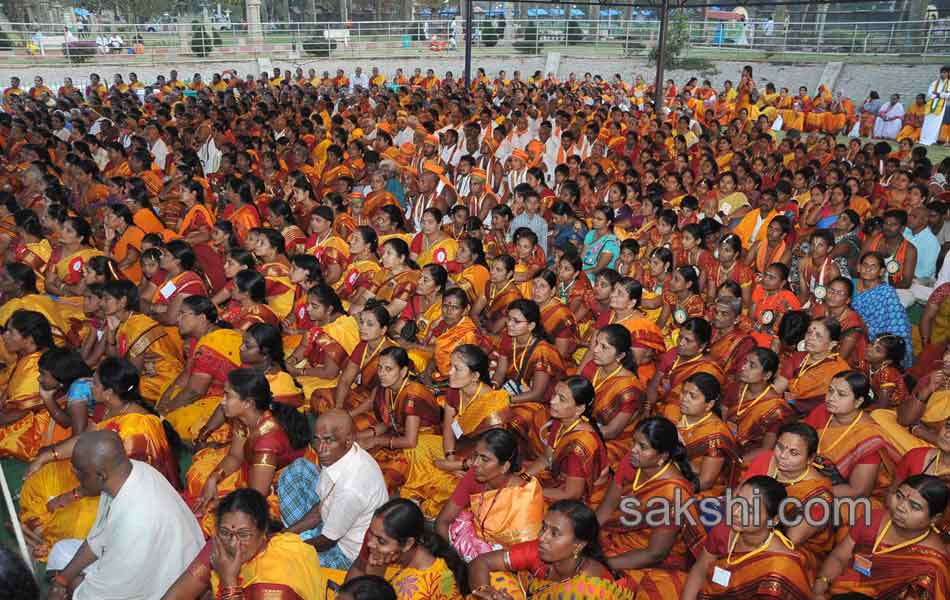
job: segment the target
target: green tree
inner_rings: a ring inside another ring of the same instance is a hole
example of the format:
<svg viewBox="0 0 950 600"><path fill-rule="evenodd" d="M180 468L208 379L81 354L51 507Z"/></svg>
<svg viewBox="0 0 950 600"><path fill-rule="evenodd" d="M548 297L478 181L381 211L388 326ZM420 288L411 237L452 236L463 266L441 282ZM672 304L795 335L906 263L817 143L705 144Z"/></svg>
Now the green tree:
<svg viewBox="0 0 950 600"><path fill-rule="evenodd" d="M664 68L671 69L680 66L684 60L682 55L689 45L689 19L684 11L678 11L670 15L668 25L664 59ZM650 51L649 60L656 65L659 52L659 43Z"/></svg>

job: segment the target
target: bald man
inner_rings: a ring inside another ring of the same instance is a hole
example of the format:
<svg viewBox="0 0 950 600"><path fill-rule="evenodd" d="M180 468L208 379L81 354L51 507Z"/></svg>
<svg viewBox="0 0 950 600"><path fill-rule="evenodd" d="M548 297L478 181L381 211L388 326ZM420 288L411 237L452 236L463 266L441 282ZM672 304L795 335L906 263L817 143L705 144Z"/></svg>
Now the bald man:
<svg viewBox="0 0 950 600"><path fill-rule="evenodd" d="M381 470L373 457L355 442L355 426L349 414L342 410L334 409L322 413L316 422L315 435L311 444L319 459L319 465L305 457L297 460L283 471L278 482L281 515L289 531L297 533L318 550L321 566L344 570L348 569L359 552L374 511L388 501L389 497Z"/></svg>
<svg viewBox="0 0 950 600"><path fill-rule="evenodd" d="M176 491L162 474L146 463L129 459L122 441L113 430L85 431L77 440L71 459L74 470L84 491L101 494L96 522L76 553L54 581L48 598L57 600L68 597L65 582L74 589L73 600L158 600L196 556L204 544L203 535L195 517ZM71 539L59 543L76 544Z"/></svg>

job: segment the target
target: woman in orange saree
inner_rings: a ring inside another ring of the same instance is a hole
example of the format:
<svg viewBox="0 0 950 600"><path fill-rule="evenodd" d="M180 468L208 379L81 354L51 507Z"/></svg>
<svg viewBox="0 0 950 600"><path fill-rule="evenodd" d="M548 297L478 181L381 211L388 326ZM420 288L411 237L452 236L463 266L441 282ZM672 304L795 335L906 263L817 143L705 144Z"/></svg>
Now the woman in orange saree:
<svg viewBox="0 0 950 600"><path fill-rule="evenodd" d="M868 342L868 329L863 319L851 306L854 289L854 284L847 278L840 277L831 281L828 286L828 293L824 303L812 307L811 312L813 318L829 317L837 321L841 327L840 340L836 348L839 356L846 361L851 368L857 370L865 370L867 366L865 358Z"/></svg>
<svg viewBox="0 0 950 600"><path fill-rule="evenodd" d="M469 582L475 598L510 598L514 600L552 600L564 598L578 598L608 600L633 600L635 594L623 581L615 582L613 574L601 557L597 518L592 509L580 501L562 500L552 503L545 514L540 539L513 545L507 549L497 550L478 556L469 566ZM496 597L495 589L506 594Z"/></svg>
<svg viewBox="0 0 950 600"><path fill-rule="evenodd" d="M6 351L16 357L0 374L0 389L4 390L4 401L0 414L0 457L12 457L26 462L35 458L41 447L50 441L45 439L52 431L51 415L46 409L40 391L38 362L43 352L53 347L52 331L46 318L38 312L18 309L5 324L2 336Z"/></svg>
<svg viewBox="0 0 950 600"><path fill-rule="evenodd" d="M384 279L378 282L373 294L377 300L387 303L386 307L390 315L395 316L400 314L407 305L415 290L420 273L418 266L410 257L409 246L403 241L397 238L387 240L384 244L381 259L383 270L380 274Z"/></svg>
<svg viewBox="0 0 950 600"><path fill-rule="evenodd" d="M497 350L497 364L494 375L494 385L496 389L506 389L511 395L513 420L510 425L526 440L530 440L537 446L538 440L532 438L547 418L545 407L554 393L553 383L563 379L567 372L555 346L548 341L541 320L540 310L534 301L520 299L509 304L507 331L502 337Z"/></svg>
<svg viewBox="0 0 950 600"><path fill-rule="evenodd" d="M844 539L839 542L820 570L813 587L814 599L825 600L835 594L856 593L883 600L899 599L920 600L950 597L950 578L947 571L950 554L933 528L946 508L949 494L945 483L931 475L914 475L897 486L888 510L873 510L869 523L859 519Z"/></svg>
<svg viewBox="0 0 950 600"><path fill-rule="evenodd" d="M558 284L556 275L552 270L546 269L537 274L532 281L532 298L539 307L541 314L540 324L544 330L551 338L562 360L566 363L572 362L574 353L578 345L579 339L577 324L569 306L564 303L558 296Z"/></svg>
<svg viewBox="0 0 950 600"><path fill-rule="evenodd" d="M410 376L412 364L405 350L397 346L381 351L378 370L379 385L374 391L373 406L376 422L373 426L359 433L357 439L361 447L370 452L379 464L391 493L415 501L427 516L435 516L451 494L457 482L455 476L435 467L434 461L443 459L440 409L431 390Z"/></svg>
<svg viewBox="0 0 950 600"><path fill-rule="evenodd" d="M19 239L13 251L12 260L25 264L31 268L36 275L38 289L43 292L47 267L52 255L53 249L49 240L44 237L43 229L37 216L33 211L21 210L15 215L17 231Z"/></svg>
<svg viewBox="0 0 950 600"><path fill-rule="evenodd" d="M731 526L722 521L710 531L701 555L691 569L680 600L739 600L751 598L758 600L811 600L813 596L803 557L795 549L795 545L777 529L771 529L770 522L777 517L782 501L788 496L781 483L767 476L758 476L745 481L737 491L737 496L749 502L756 497L755 514L736 505L733 509Z"/></svg>
<svg viewBox="0 0 950 600"><path fill-rule="evenodd" d="M637 424L630 453L622 459L601 503L597 508L597 517L602 526L600 539L610 566L625 573L627 582L637 593L636 598L651 600L678 598L686 581L687 571L694 560L700 553L707 534L701 524L697 504L688 504L687 513L677 522L673 507L680 506L694 495L696 477L685 456L685 449L679 440L676 428L671 422L661 417L649 417ZM641 510L649 501L656 502L664 500L670 511L659 526L648 526L641 515L627 512L631 504Z"/></svg>
<svg viewBox="0 0 950 600"><path fill-rule="evenodd" d="M444 265L455 260L458 248L458 242L442 230L441 225L443 216L441 211L435 207L429 207L423 213L421 221L421 231L414 237L410 247L410 256L420 267L432 263Z"/></svg>
<svg viewBox="0 0 950 600"><path fill-rule="evenodd" d="M430 335L432 327L441 322L443 298L448 277L446 270L442 265L430 264L420 270L419 280L413 295L392 328L404 341L404 347L410 352L410 356L415 364L417 372L421 373L425 372L431 361L433 354L433 341L435 336ZM456 318L452 323L459 322Z"/></svg>
<svg viewBox="0 0 950 600"><path fill-rule="evenodd" d="M34 550L42 557L57 541L68 538L83 539L92 527L99 505L99 495L89 496L84 493L70 463L77 436L50 446L38 454L28 467L20 497L21 519L26 526L42 537L45 546ZM92 381L92 392L97 404L105 408L102 420L94 426L98 430L113 430L119 435L129 457L135 460L146 462L163 474L174 487L180 488L178 465L159 418L143 407L139 393L137 369L130 362L116 358L108 358L100 366Z"/></svg>
<svg viewBox="0 0 950 600"><path fill-rule="evenodd" d="M585 377L573 376L557 384L547 411L550 419L537 430L535 435L541 442L540 457L525 466L526 473L540 478L544 499L549 502L567 499L576 500L595 505L599 503L609 482L610 470L604 442L589 420L595 397L592 384Z"/></svg>
<svg viewBox="0 0 950 600"><path fill-rule="evenodd" d="M141 243L145 233L133 223L132 214L126 206L121 204L117 204L108 206L104 212L105 227L104 228L106 245L112 258L117 262L123 276L127 279L137 284L141 282L142 274L139 258L141 251Z"/></svg>
<svg viewBox="0 0 950 600"><path fill-rule="evenodd" d="M490 274L481 240L471 237L465 237L460 240L456 260L459 272L454 274L450 274L450 278L468 294L472 317L476 319L480 316L487 304L487 290L490 280Z"/></svg>
<svg viewBox="0 0 950 600"><path fill-rule="evenodd" d="M631 346L630 332L620 324L611 324L596 332L591 351L591 359L579 373L591 381L595 391L595 401L591 413L605 440L609 465L619 464L620 460L629 453L635 426L642 416L643 398L645 387L637 375L637 369Z"/></svg>
<svg viewBox="0 0 950 600"><path fill-rule="evenodd" d="M478 330L477 326L467 314L469 309L468 298L463 289L455 287L446 292L441 305L442 315L429 329L421 345L431 349L431 358L423 370L423 378L435 386L446 383L450 366L450 357L455 348L464 344L488 345Z"/></svg>
<svg viewBox="0 0 950 600"><path fill-rule="evenodd" d="M387 336L387 331L391 322L391 318L385 306L381 304L371 304L356 316L360 341L354 349L346 362L331 399L319 394L311 398L311 406L318 412L331 408L343 408L355 414L365 415L356 422L359 430L365 429L373 420L371 410L373 399L373 390L378 384L377 371L380 351L399 345ZM320 405L316 405L318 395Z"/></svg>
<svg viewBox="0 0 950 600"><path fill-rule="evenodd" d="M482 329L488 334L495 336L501 334L506 327L508 307L513 301L523 298L521 292L514 280L515 259L509 255L502 255L492 260L490 272L490 281L486 288L486 302L484 310L480 313L479 318Z"/></svg>
<svg viewBox="0 0 950 600"><path fill-rule="evenodd" d="M366 196L363 206L362 213L374 221L375 217L375 213L384 206L391 205L397 208L401 208L398 199L392 194L386 190L387 181L383 173L374 171L373 175L370 176L370 184L371 190Z"/></svg>
<svg viewBox="0 0 950 600"><path fill-rule="evenodd" d="M370 226L358 226L349 239L350 261L334 288L339 296L350 303L351 308L363 306L376 286L376 282L380 275L381 267L377 254L377 246L378 240L376 232Z"/></svg>
<svg viewBox="0 0 950 600"><path fill-rule="evenodd" d="M708 322L701 317L693 317L686 320L681 326L676 348L668 351L659 357L657 361L656 372L647 387L646 398L648 413L661 414L678 423L680 416L680 397L685 380L696 373L708 373L721 383L725 378L722 369L707 352L712 330Z"/></svg>
<svg viewBox="0 0 950 600"><path fill-rule="evenodd" d="M805 335L803 351L793 353L789 359L782 361L780 371L774 382L775 391L782 393L800 416L808 414L823 403L830 382L835 375L850 368L847 362L835 352L841 333L840 323L832 319L823 318L813 320L809 325Z"/></svg>
<svg viewBox="0 0 950 600"><path fill-rule="evenodd" d="M865 374L854 371L844 371L835 375L828 386L826 402L816 407L803 421L819 431L818 462L835 482L833 490L836 497L871 498L882 499L892 482L894 469L900 458L899 453L887 439L881 427L865 412L864 407L871 402L870 382Z"/></svg>
<svg viewBox="0 0 950 600"><path fill-rule="evenodd" d="M687 452L687 457L699 479L698 494L702 497L717 497L722 495L727 488L731 487L739 461L734 435L726 423L721 420L717 413L721 386L716 378L707 373L695 373L685 380L680 397L681 418L677 426Z"/></svg>
<svg viewBox="0 0 950 600"><path fill-rule="evenodd" d="M521 472L517 436L505 429L491 429L480 435L473 454L472 466L458 483L449 499L442 507L435 524L436 531L451 543L465 560L470 561L498 546L507 547L537 538L541 528L545 503L537 479Z"/></svg>
<svg viewBox="0 0 950 600"><path fill-rule="evenodd" d="M309 226L310 236L307 241L307 254L313 254L319 260L327 283L333 285L337 284L350 260L349 247L346 241L334 233L333 228L334 217L332 208L328 206L319 206L313 210L309 220Z"/></svg>
<svg viewBox="0 0 950 600"><path fill-rule="evenodd" d="M309 426L305 417L294 408L274 401L269 382L263 373L253 369L238 368L228 374L221 405L225 417L229 420L232 435L228 454L205 476L206 466L203 462L193 463L186 478L187 486L183 496L199 518L206 533L210 533L213 526L212 514L220 498L237 489L251 487L267 499L272 508L278 506L274 486L278 471L302 455L310 437Z"/></svg>
<svg viewBox="0 0 950 600"><path fill-rule="evenodd" d="M257 269L265 280L265 296L267 305L279 319L284 319L289 316L294 306L297 289L291 278L292 265L285 252L283 236L276 229L266 228L259 228L254 230L257 235L257 241L255 246L252 250L260 263Z"/></svg>
<svg viewBox="0 0 950 600"><path fill-rule="evenodd" d="M257 207L254 201L254 193L250 184L244 182L236 177L229 177L221 194L228 206L218 217L228 220L233 224L235 235L239 243L243 245L250 231L255 228L261 227L261 218Z"/></svg>
<svg viewBox="0 0 950 600"><path fill-rule="evenodd" d="M775 391L771 384L780 364L777 354L766 348L757 347L747 354L739 372L738 381L726 388L723 398L723 417L736 439L737 450L746 463L758 453L770 450L774 447L778 429L794 417L794 411L780 394Z"/></svg>
<svg viewBox="0 0 950 600"><path fill-rule="evenodd" d="M138 308L138 290L132 282L120 280L106 284L103 300L103 310L106 316L106 331L103 339L106 354L127 359L138 369L141 375L139 386L143 398L154 406L180 374L184 365L183 344L177 328L165 327L146 315L136 312Z"/></svg>
<svg viewBox="0 0 950 600"><path fill-rule="evenodd" d="M60 296L81 296L83 289L83 279L87 262L93 257L103 255L103 253L92 248L91 229L88 223L79 217L66 218L61 229L61 244L53 250L49 263L53 267L47 269L45 277L45 288L48 293Z"/></svg>
<svg viewBox="0 0 950 600"><path fill-rule="evenodd" d="M749 313L756 326L753 335L761 347L769 347L777 333L777 328L782 316L789 311L801 309L801 302L787 286L789 269L784 263L772 263L765 270L762 276L761 284L754 289L752 296L752 307Z"/></svg>
<svg viewBox="0 0 950 600"><path fill-rule="evenodd" d="M712 336L708 353L721 367L725 376L725 381L727 385L735 382L746 356L757 344L755 338L750 334L751 328L747 318L742 313L741 299L737 297L720 296L713 305L709 307L708 319L712 327Z"/></svg>

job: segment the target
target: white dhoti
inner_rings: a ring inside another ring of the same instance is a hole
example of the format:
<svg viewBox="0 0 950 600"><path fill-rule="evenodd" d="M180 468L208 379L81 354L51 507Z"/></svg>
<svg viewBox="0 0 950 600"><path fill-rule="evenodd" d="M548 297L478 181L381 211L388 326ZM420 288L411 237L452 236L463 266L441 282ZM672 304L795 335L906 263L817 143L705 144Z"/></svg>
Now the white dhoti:
<svg viewBox="0 0 950 600"><path fill-rule="evenodd" d="M893 104L889 102L882 106L876 119L873 130L873 137L881 139L896 139L903 125L904 108L900 102Z"/></svg>
<svg viewBox="0 0 950 600"><path fill-rule="evenodd" d="M920 139L921 145L931 145L938 142L941 129L948 117L946 100L950 97L950 79L938 79L929 86L927 97L927 112L924 119Z"/></svg>
<svg viewBox="0 0 950 600"><path fill-rule="evenodd" d="M939 114L927 114L924 119L920 137L920 144L925 145L931 145L937 143L943 121L943 112Z"/></svg>

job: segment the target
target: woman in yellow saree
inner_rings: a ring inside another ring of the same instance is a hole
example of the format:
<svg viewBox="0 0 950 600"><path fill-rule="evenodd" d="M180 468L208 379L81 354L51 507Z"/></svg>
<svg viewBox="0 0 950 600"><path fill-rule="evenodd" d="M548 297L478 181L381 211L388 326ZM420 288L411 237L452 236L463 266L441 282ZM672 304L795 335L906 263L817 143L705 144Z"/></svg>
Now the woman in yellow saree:
<svg viewBox="0 0 950 600"><path fill-rule="evenodd" d="M442 319L443 296L448 278L447 272L442 265L431 264L421 269L418 284L413 295L392 329L403 342L416 366L416 371L421 373L425 371L430 364L433 354L432 342L430 335L431 328Z"/></svg>
<svg viewBox="0 0 950 600"><path fill-rule="evenodd" d="M103 255L103 253L92 248L92 232L88 223L79 217L66 218L61 229L62 243L53 252L49 261L52 267L46 271L45 280L45 288L48 293L60 296L81 296L83 289L83 282L86 264L91 257Z"/></svg>
<svg viewBox="0 0 950 600"><path fill-rule="evenodd" d="M320 406L331 406L335 387L348 359L360 342L359 328L356 319L345 312L340 299L329 285L320 282L309 290L305 309L309 319L314 325L306 334L287 360L288 372L295 377L302 387L305 400L316 414Z"/></svg>
<svg viewBox="0 0 950 600"><path fill-rule="evenodd" d="M544 498L549 502L565 499L577 499L595 505L599 503L609 481L609 467L605 445L599 433L590 422L590 416L595 397L592 383L583 377L574 376L557 384L547 411L551 418L533 435L541 441L540 457L527 465L525 469L526 473L538 477L542 486Z"/></svg>
<svg viewBox="0 0 950 600"><path fill-rule="evenodd" d="M500 334L505 328L508 316L507 311L509 305L514 301L522 298L521 292L514 280L515 259L509 255L505 254L492 259L490 273L490 281L486 288L486 300L484 310L479 313L479 320L482 328L486 333L494 336Z"/></svg>
<svg viewBox="0 0 950 600"><path fill-rule="evenodd" d="M723 418L735 436L738 450L744 461L749 462L759 452L771 450L775 444L778 429L793 418L794 412L782 396L775 391L771 384L773 378L779 367L779 357L771 350L757 346L747 354L738 374L738 382L726 388L723 398Z"/></svg>
<svg viewBox="0 0 950 600"><path fill-rule="evenodd" d="M291 274L292 264L285 254L283 237L277 229L265 228L259 228L255 230L257 242L252 251L259 261L258 271L264 276L266 284L266 301L268 305L279 319L285 319L292 311L296 294L296 287L291 280Z"/></svg>
<svg viewBox="0 0 950 600"><path fill-rule="evenodd" d="M194 560L165 594L164 600L197 600L209 594L215 598L285 600L325 600L328 592L328 575L320 568L315 549L301 540L298 535L289 532L268 536L270 513L266 498L254 489L242 489L233 492L222 499L216 510L216 532Z"/></svg>
<svg viewBox="0 0 950 600"><path fill-rule="evenodd" d="M177 328L163 326L148 316L137 312L139 301L138 288L131 281L119 280L106 284L103 300L103 306L106 317L107 330L101 341L104 345L106 354L126 358L141 372L140 389L143 398L154 406L180 374L184 365L183 344Z"/></svg>
<svg viewBox="0 0 950 600"><path fill-rule="evenodd" d="M714 377L721 385L725 378L722 368L708 355L708 347L712 333L712 328L706 320L700 317L691 317L681 325L676 347L659 357L656 367L656 371L647 388L646 399L649 410L655 414L662 414L674 422L679 422L680 413L680 397L685 380L696 373L707 373Z"/></svg>
<svg viewBox="0 0 950 600"><path fill-rule="evenodd" d="M488 345L475 324L468 315L468 297L462 289L455 287L445 293L442 306L443 314L430 328L422 344L424 348L431 349L431 358L423 371L423 380L432 385L442 385L446 383L450 366L451 353L458 347L465 344Z"/></svg>
<svg viewBox="0 0 950 600"><path fill-rule="evenodd" d="M721 388L716 378L707 373L694 373L684 382L680 402L681 418L676 425L687 451L687 456L699 480L697 491L701 497L720 497L732 484L735 471L739 463L735 438L731 430L717 415Z"/></svg>
<svg viewBox="0 0 950 600"><path fill-rule="evenodd" d="M328 206L319 206L313 210L310 219L310 236L307 242L308 247L306 253L314 255L320 262L326 282L333 286L337 284L350 260L349 247L345 240L334 234L333 227L334 216L333 209Z"/></svg>
<svg viewBox="0 0 950 600"><path fill-rule="evenodd" d="M35 548L37 556L43 556L59 540L70 538L83 539L92 527L99 505L99 497L85 495L73 471L70 461L77 436L52 445L38 454L29 466L20 496L21 518L24 524L43 539L43 546ZM138 387L139 379L137 369L128 361L117 358L108 358L101 364L92 381L92 393L95 400L105 411L101 421L94 426L98 430L111 429L119 435L130 458L148 463L165 476L174 487L180 487L177 462L160 419L142 405Z"/></svg>
<svg viewBox="0 0 950 600"><path fill-rule="evenodd" d="M517 435L505 429L491 429L480 436L470 462L472 466L458 483L450 498L443 506L436 520L435 529L443 538L448 539L463 558L469 562L479 555L492 551L496 545L505 547L536 539L540 531L545 505L540 485L536 478L520 472L520 460Z"/></svg>
<svg viewBox="0 0 950 600"><path fill-rule="evenodd" d="M363 225L356 228L349 238L349 249L351 260L334 288L343 300L349 302L351 307L362 307L374 289L382 267L379 262L377 255L378 238L376 233L371 227Z"/></svg>
<svg viewBox="0 0 950 600"><path fill-rule="evenodd" d="M397 316L404 310L415 291L420 273L418 266L410 257L409 246L399 238L386 240L382 247L381 263L384 270L379 273L383 280L378 280L373 294L376 300L387 303L387 308L391 316Z"/></svg>
<svg viewBox="0 0 950 600"><path fill-rule="evenodd" d="M183 300L179 318L179 331L187 343L185 367L172 385L168 387L156 405L156 410L165 417L182 439L189 443L195 440L221 400L228 373L241 365L240 348L244 340L241 332L216 326L218 312L206 296L189 296ZM223 431L213 439L217 442L226 442L227 432Z"/></svg>
<svg viewBox="0 0 950 600"><path fill-rule="evenodd" d="M706 536L696 504L691 504L686 515L679 521L674 520L673 509L693 497L698 480L686 458L685 449L673 424L663 417L648 417L637 425L629 455L620 462L603 500L597 508L597 516L602 528L600 538L610 566L626 573L628 584L637 591L637 598L656 600L679 597L692 561L699 555ZM670 509L666 523L658 527L649 527L643 519L633 522L634 516L621 510L621 502L637 501L642 508L652 499L664 499Z"/></svg>
<svg viewBox="0 0 950 600"><path fill-rule="evenodd" d="M455 283L467 293L471 307L471 314L473 318L477 319L487 304L487 291L490 279L490 274L481 240L473 237L466 237L460 240L456 259L460 272L450 276Z"/></svg>
<svg viewBox="0 0 950 600"><path fill-rule="evenodd" d="M380 353L378 371L379 386L374 390L373 409L376 422L373 426L359 433L357 439L361 447L370 452L379 464L391 493L415 501L428 516L434 516L450 495L456 484L455 476L433 467L433 461L443 459L440 409L431 390L411 376L412 363L404 348L390 347Z"/></svg>
<svg viewBox="0 0 950 600"><path fill-rule="evenodd" d="M415 236L410 246L411 258L416 261L419 266L425 266L432 263L444 265L455 260L458 249L458 242L443 231L441 225L443 217L441 210L435 207L429 207L423 213L421 220L421 232Z"/></svg>
<svg viewBox="0 0 950 600"><path fill-rule="evenodd" d="M401 208L398 199L392 194L386 190L387 181L385 175L381 172L375 172L370 177L370 186L372 191L366 195L362 211L370 220L375 220L375 213L384 206L391 205L397 208Z"/></svg>
<svg viewBox="0 0 950 600"><path fill-rule="evenodd" d="M599 527L596 514L586 505L576 500L562 500L552 504L545 515L539 539L514 545L504 550L498 550L483 554L469 564L469 574L474 598L481 600L508 598L515 600L551 600L559 598L577 598L611 600L633 600L635 593L621 582L615 582L613 574L605 563L599 541Z"/></svg>
<svg viewBox="0 0 950 600"><path fill-rule="evenodd" d="M46 318L38 312L18 309L8 320L2 334L5 350L16 358L0 374L0 387L3 391L3 403L0 412L0 457L10 457L25 461L33 460L44 443L45 437L52 428L51 417L40 394L38 361L43 352L53 347L53 340L50 325Z"/></svg>
<svg viewBox="0 0 950 600"><path fill-rule="evenodd" d="M787 494L783 485L766 475L748 479L737 491L737 496L747 502L756 501L752 510L735 505L730 523L721 522L710 531L701 555L691 569L680 600L739 600L753 598L757 600L808 600L814 598L809 585L811 580L806 571L803 557L797 552L794 544L778 529L773 529L771 524L776 517Z"/></svg>
<svg viewBox="0 0 950 600"><path fill-rule="evenodd" d="M596 396L591 417L596 421L605 440L609 465L619 464L622 458L629 453L636 424L644 416L642 412L645 386L638 377L629 331L620 324L612 324L600 329L595 335L591 351L591 359L580 373L592 382Z"/></svg>
<svg viewBox="0 0 950 600"><path fill-rule="evenodd" d="M465 564L451 546L441 536L426 529L423 513L412 501L400 498L391 500L376 510L370 523L365 542L360 553L345 576L347 581L366 574L375 575L385 578L397 592L396 600L461 600L469 594L468 577Z"/></svg>
<svg viewBox="0 0 950 600"><path fill-rule="evenodd" d="M25 264L31 268L36 275L38 286L43 286L45 282L45 275L53 250L52 246L49 240L45 238L42 226L38 217L32 210L20 210L15 214L17 232L19 239L13 251L12 260ZM45 288L40 287L40 292Z"/></svg>

